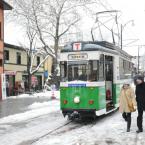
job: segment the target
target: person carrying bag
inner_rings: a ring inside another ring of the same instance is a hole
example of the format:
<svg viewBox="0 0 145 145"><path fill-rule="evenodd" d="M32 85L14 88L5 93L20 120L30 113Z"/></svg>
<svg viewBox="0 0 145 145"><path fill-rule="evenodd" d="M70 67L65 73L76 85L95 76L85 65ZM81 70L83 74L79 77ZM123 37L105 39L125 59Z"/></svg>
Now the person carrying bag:
<svg viewBox="0 0 145 145"><path fill-rule="evenodd" d="M124 84L121 90L119 100L120 98L119 105L119 110L122 114L122 115L125 120L126 122L127 120L127 132L130 132L131 122L131 113L136 111L137 105L135 97L135 94L133 90L129 84Z"/></svg>

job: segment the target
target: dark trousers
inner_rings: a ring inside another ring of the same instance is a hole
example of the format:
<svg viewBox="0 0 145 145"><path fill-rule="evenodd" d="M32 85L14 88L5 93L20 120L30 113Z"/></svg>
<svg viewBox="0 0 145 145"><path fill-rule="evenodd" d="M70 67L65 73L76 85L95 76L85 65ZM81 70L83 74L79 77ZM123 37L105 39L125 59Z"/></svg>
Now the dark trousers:
<svg viewBox="0 0 145 145"><path fill-rule="evenodd" d="M131 125L131 113L125 113L125 111L122 115L125 120L126 122L127 120L127 129L130 129Z"/></svg>
<svg viewBox="0 0 145 145"><path fill-rule="evenodd" d="M140 131L141 130L143 129L142 123L143 121L143 109L139 108L138 109L138 114L137 121L137 125Z"/></svg>

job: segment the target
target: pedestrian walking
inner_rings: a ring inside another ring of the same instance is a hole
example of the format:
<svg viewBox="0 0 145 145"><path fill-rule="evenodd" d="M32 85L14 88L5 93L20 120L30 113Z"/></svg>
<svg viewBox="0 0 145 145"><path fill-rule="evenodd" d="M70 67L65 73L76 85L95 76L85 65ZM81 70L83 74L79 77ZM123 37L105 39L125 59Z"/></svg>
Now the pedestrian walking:
<svg viewBox="0 0 145 145"><path fill-rule="evenodd" d="M119 97L120 99L119 110L122 114L122 116L125 120L127 123L127 132L130 132L131 122L131 113L135 111L136 109L136 104L137 106L135 98L135 94L133 90L129 84L124 84L122 88L120 93L120 97Z"/></svg>
<svg viewBox="0 0 145 145"><path fill-rule="evenodd" d="M142 76L138 76L135 81L136 87L136 95L137 107L138 111L137 124L138 130L136 132L138 133L143 132L143 124L142 126L143 120L143 112L145 109L145 86L144 77Z"/></svg>

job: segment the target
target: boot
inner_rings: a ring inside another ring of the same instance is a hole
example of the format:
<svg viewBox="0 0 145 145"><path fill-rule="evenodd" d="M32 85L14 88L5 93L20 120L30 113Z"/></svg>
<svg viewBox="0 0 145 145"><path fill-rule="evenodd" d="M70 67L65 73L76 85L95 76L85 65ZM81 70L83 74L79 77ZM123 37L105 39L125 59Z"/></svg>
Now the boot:
<svg viewBox="0 0 145 145"><path fill-rule="evenodd" d="M138 133L144 132L143 131L143 129L139 129L135 132Z"/></svg>
<svg viewBox="0 0 145 145"><path fill-rule="evenodd" d="M131 116L132 115L128 114L127 119L127 132L130 132L131 122Z"/></svg>
<svg viewBox="0 0 145 145"><path fill-rule="evenodd" d="M127 120L127 116L125 112L122 114L122 118L123 117L126 122Z"/></svg>

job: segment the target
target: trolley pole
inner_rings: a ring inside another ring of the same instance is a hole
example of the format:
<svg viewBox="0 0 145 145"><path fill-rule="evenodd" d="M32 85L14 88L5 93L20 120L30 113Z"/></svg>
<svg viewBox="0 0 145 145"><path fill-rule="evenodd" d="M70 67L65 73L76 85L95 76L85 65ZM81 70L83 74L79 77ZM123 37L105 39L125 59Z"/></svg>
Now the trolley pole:
<svg viewBox="0 0 145 145"><path fill-rule="evenodd" d="M132 23L132 26L134 26L134 20L128 20L130 21L126 21L128 22L123 25L121 23L121 27L120 30L121 28L120 36L121 34L120 39L121 43L120 41L121 44L120 45L121 49L123 49L123 38L122 34L123 36L123 31L126 26L130 23Z"/></svg>

